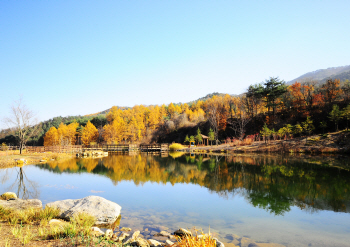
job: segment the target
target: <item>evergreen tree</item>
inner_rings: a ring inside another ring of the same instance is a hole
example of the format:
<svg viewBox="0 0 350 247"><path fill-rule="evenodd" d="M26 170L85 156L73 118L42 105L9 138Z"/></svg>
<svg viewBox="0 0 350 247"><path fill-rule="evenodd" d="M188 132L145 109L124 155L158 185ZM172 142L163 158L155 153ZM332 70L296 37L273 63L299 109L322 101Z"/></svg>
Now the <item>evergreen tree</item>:
<svg viewBox="0 0 350 247"><path fill-rule="evenodd" d="M293 130L293 134L297 135L301 135L301 134L303 131L303 127L298 123L294 126Z"/></svg>
<svg viewBox="0 0 350 247"><path fill-rule="evenodd" d="M262 130L261 129L260 133L264 138L266 144L267 140L267 139L270 135L271 131L268 127L266 123L265 123Z"/></svg>
<svg viewBox="0 0 350 247"><path fill-rule="evenodd" d="M315 128L313 124L313 122L310 116L308 116L306 120L302 123L303 127L303 130L307 133L309 134L307 135L311 135L312 132Z"/></svg>
<svg viewBox="0 0 350 247"><path fill-rule="evenodd" d="M212 145L212 141L216 140L215 139L215 135L214 131L210 128L208 135L209 141L211 141L211 145Z"/></svg>
<svg viewBox="0 0 350 247"><path fill-rule="evenodd" d="M329 115L330 120L334 122L335 124L335 128L337 132L338 130L338 123L340 119L342 116L340 109L339 111L339 106L335 104L335 106L334 104L332 110Z"/></svg>
<svg viewBox="0 0 350 247"><path fill-rule="evenodd" d="M279 79L278 77L270 77L270 79L265 81L264 86L265 84L265 87L262 93L266 98L267 108L268 106L268 113L272 107L273 111L273 115L275 119L276 108L278 104L278 103L277 99L282 95L287 92L287 86L286 86L284 81Z"/></svg>
<svg viewBox="0 0 350 247"><path fill-rule="evenodd" d="M195 138L197 140L198 144L203 142L202 141L202 139L203 141L200 129L198 127L197 132L197 134Z"/></svg>
<svg viewBox="0 0 350 247"><path fill-rule="evenodd" d="M346 121L347 125L346 130L348 130L348 123L350 119L350 104L348 105L346 105L348 106L344 108L341 113L341 116L346 119Z"/></svg>
<svg viewBox="0 0 350 247"><path fill-rule="evenodd" d="M320 128L324 129L323 130L323 135L324 133L325 128L327 128L327 123L323 121L321 122L320 123Z"/></svg>

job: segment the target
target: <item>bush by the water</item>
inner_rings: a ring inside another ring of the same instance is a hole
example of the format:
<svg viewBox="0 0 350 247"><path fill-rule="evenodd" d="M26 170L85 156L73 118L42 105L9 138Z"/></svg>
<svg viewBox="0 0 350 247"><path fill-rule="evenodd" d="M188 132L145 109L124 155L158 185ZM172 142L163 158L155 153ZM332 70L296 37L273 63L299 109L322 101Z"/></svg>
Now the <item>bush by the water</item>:
<svg viewBox="0 0 350 247"><path fill-rule="evenodd" d="M184 146L178 143L172 143L169 147L170 151L174 151L181 150L185 148Z"/></svg>

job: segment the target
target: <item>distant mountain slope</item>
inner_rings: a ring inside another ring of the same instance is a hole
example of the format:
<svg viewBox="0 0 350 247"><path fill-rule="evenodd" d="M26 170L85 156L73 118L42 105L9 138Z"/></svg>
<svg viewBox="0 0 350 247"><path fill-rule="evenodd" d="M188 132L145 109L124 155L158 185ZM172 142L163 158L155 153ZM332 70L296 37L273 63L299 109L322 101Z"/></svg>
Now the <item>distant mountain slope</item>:
<svg viewBox="0 0 350 247"><path fill-rule="evenodd" d="M226 94L215 92L214 93L208 94L205 96L193 101L187 102L188 105L190 105L200 100L203 101L205 101L213 97L214 96L223 96ZM85 115L86 116L94 116L103 115L107 114L110 110L112 108L110 108L103 111L96 113ZM128 109L132 107L119 107L118 105L118 108L123 109ZM177 104L181 104L181 102L179 103L174 103L175 105Z"/></svg>
<svg viewBox="0 0 350 247"><path fill-rule="evenodd" d="M288 82L286 83L288 84L292 84L297 81L302 82L306 80L313 80L321 82L321 83L326 81L328 79L339 79L342 81L348 79L350 80L350 65L345 66L335 67L330 68L317 70L312 72L309 72L303 75L299 76L299 77Z"/></svg>

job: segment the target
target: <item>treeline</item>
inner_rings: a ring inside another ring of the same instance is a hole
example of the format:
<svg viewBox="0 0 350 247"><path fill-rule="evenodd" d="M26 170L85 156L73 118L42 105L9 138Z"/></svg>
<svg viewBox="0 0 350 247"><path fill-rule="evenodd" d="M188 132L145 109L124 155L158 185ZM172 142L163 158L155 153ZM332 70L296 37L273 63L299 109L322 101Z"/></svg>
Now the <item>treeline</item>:
<svg viewBox="0 0 350 247"><path fill-rule="evenodd" d="M60 117L41 123L42 131L30 144L39 145L56 145L100 143L140 143L163 142L184 142L186 136L196 135L198 129L206 136L211 129L214 140L221 140L234 137L242 140L247 135L257 134L264 135L262 131L269 129L276 134L280 129L288 131L299 131L296 135L316 133L346 128L350 115L350 82L330 79L325 83L320 85L313 81L309 81L301 83L297 82L289 86L283 81L277 78L271 78L262 83L249 86L247 92L239 96L224 95L215 93L209 97L189 103L148 106L138 105L131 108L124 108L112 107L106 115L64 118ZM304 132L294 126L303 127L303 123L308 123L313 125ZM7 137L0 140L0 142L9 142Z"/></svg>

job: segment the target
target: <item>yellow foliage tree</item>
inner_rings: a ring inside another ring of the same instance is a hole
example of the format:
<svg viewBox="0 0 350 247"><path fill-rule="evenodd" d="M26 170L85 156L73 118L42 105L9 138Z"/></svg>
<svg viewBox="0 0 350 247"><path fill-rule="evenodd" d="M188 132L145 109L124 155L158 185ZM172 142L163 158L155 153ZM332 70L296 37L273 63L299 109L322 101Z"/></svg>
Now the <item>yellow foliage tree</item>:
<svg viewBox="0 0 350 247"><path fill-rule="evenodd" d="M92 142L96 142L98 138L98 131L96 127L95 127L89 120L84 128L83 127L82 134L82 141L85 146L87 146Z"/></svg>
<svg viewBox="0 0 350 247"><path fill-rule="evenodd" d="M68 125L68 126L63 123L60 123L58 130L57 128L58 136L58 145L74 145L76 141L76 136L77 132L76 131L79 125L77 122L74 122Z"/></svg>
<svg viewBox="0 0 350 247"><path fill-rule="evenodd" d="M106 142L109 143L117 144L118 143L125 138L125 121L119 116L115 119L114 119L112 123L105 125L103 129L104 129L103 137Z"/></svg>
<svg viewBox="0 0 350 247"><path fill-rule="evenodd" d="M58 132L56 128L55 127L51 127L46 133L44 137L44 146L55 146L59 144L58 139Z"/></svg>

